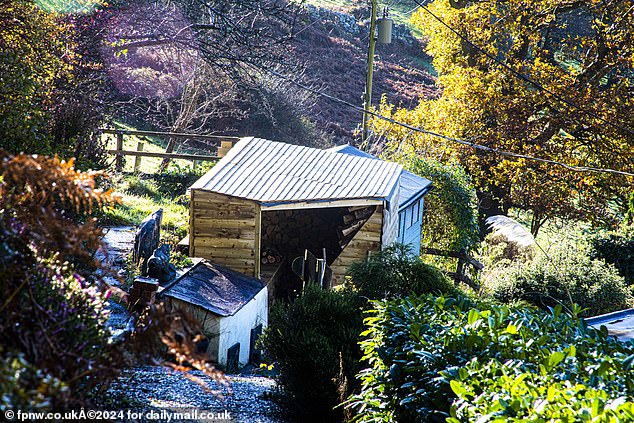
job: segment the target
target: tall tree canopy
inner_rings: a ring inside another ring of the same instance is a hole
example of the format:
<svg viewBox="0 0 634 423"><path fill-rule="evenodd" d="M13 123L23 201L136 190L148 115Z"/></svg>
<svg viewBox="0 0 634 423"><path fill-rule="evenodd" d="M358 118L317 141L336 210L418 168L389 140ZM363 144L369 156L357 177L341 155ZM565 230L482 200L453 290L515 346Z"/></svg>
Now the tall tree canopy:
<svg viewBox="0 0 634 423"><path fill-rule="evenodd" d="M502 150L559 161L569 165L633 170L634 158L634 2L630 0L582 1L543 0L471 1L436 0L427 7L439 20L421 8L411 19L428 38L428 52L433 56L443 94L437 99L423 100L415 110L398 110L384 103L381 111L398 119L447 135ZM626 190L630 179L612 174L573 172L559 166L520 159L511 161L500 156L432 137L409 133L406 129L375 119L375 133L386 133L390 142L402 142L413 151L442 159L456 157L468 168L481 194L481 200L493 200L493 213L506 212L511 206L533 211L532 231L536 233L545 220L554 216L611 220L611 205L625 206ZM494 58L535 83L531 83L495 62Z"/></svg>

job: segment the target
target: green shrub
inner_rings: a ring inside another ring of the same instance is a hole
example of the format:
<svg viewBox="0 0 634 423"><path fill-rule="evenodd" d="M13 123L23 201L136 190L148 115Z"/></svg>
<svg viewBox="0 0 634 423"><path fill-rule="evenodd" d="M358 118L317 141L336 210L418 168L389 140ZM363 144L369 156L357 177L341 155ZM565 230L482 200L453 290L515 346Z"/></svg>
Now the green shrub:
<svg viewBox="0 0 634 423"><path fill-rule="evenodd" d="M46 373L45 369L39 369L27 362L23 354L10 352L6 353L0 348L0 391L2 395L0 402L0 411L13 410L31 411L49 409L58 404L67 402L70 395L70 389L56 377Z"/></svg>
<svg viewBox="0 0 634 423"><path fill-rule="evenodd" d="M406 296L410 294L439 293L446 293L455 290L453 286L438 269L425 263L418 257L413 257L409 252L408 247L399 244L395 244L370 257L367 261L355 263L349 269L351 286L362 296L371 299L379 299L397 296Z"/></svg>
<svg viewBox="0 0 634 423"><path fill-rule="evenodd" d="M440 297L429 296L375 302L375 308L365 320L367 328L362 346L368 367L360 373L362 392L351 398L347 405L358 412L357 422L414 422L431 421L468 422L547 421L558 422L581 421L630 421L634 414L634 379L630 378L634 356L634 345L619 342L602 331L591 329L578 319L562 313L561 306L547 312L533 308L477 304L462 295ZM614 415L621 415L621 420L609 420Z"/></svg>
<svg viewBox="0 0 634 423"><path fill-rule="evenodd" d="M597 237L592 240L592 244L591 257L603 260L608 263L613 264L625 280L628 285L634 285L634 237L623 234L611 234L606 237Z"/></svg>
<svg viewBox="0 0 634 423"><path fill-rule="evenodd" d="M548 256L540 254L533 261L526 263L516 263L503 272L498 272L496 280L486 280L485 292L501 302L509 302L524 300L542 308L553 307L559 303L570 309L571 301L584 309L583 315L588 316L596 315L631 307L633 300L632 293L614 267L600 260L589 258L583 250L575 250L570 254L564 247L550 252Z"/></svg>
<svg viewBox="0 0 634 423"><path fill-rule="evenodd" d="M362 326L359 297L350 290L322 290L311 285L306 288L303 294L291 303L278 303L272 308L268 326L261 338L261 343L267 356L275 361L281 385L292 396L294 411L300 414L302 420L330 421L336 419L341 420L342 409L332 410L341 400L341 395L338 391L345 386L344 379L349 383L354 383L361 354L358 342Z"/></svg>
<svg viewBox="0 0 634 423"><path fill-rule="evenodd" d="M505 236L497 234L489 233L481 244L480 250L477 257L483 264L486 270L494 268L505 268L514 263L531 261L534 257L537 249L535 245L523 246L515 242L510 242Z"/></svg>
<svg viewBox="0 0 634 423"><path fill-rule="evenodd" d="M477 199L475 189L468 174L458 163L445 164L417 156L404 156L399 160L407 170L433 181L434 189L425 196L425 211L423 215L422 232L422 244L437 248L457 251L463 249L468 251L477 245L480 240L480 231L478 223Z"/></svg>

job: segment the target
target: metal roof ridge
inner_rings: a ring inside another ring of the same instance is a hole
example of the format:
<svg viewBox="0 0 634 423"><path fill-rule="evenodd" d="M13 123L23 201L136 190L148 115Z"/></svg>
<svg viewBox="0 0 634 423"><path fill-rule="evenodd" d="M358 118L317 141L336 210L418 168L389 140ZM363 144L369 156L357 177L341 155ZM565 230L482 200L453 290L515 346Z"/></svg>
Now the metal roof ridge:
<svg viewBox="0 0 634 423"><path fill-rule="evenodd" d="M243 137L229 150L225 156L221 159L205 174L195 182L189 189L204 189L211 179L224 168L229 165L235 156L256 137Z"/></svg>

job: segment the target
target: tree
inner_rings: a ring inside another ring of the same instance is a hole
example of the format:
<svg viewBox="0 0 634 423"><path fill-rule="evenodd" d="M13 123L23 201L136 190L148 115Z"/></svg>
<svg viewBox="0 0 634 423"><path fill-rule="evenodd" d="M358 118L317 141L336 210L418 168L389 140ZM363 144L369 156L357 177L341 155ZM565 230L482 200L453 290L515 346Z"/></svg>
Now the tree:
<svg viewBox="0 0 634 423"><path fill-rule="evenodd" d="M0 0L0 74L2 78L0 85L0 147L14 153L25 151L31 153L51 153L52 147L48 134L55 90L58 84L69 80L71 73L70 59L67 54L73 48L66 43L70 34L70 28L60 23L54 14L44 12L30 0Z"/></svg>
<svg viewBox="0 0 634 423"><path fill-rule="evenodd" d="M433 56L443 94L438 99L423 100L415 110L396 110L385 103L380 111L401 120L453 137L467 140L493 148L562 162L571 165L631 170L634 163L634 43L632 19L628 16L634 3L630 1L561 1L549 0L515 1L471 1L437 0L428 6L433 13L473 44L458 36L422 8L413 17L413 21L429 39L427 50ZM554 216L611 222L610 203L625 206L627 178L611 174L571 172L560 166L519 159L513 161L438 138L410 133L403 129L375 119L375 133L387 132L389 141L395 143L405 140L411 150L445 160L455 156L468 170L478 188L481 202L491 203L491 210L481 210L485 214L505 213L512 206L532 211L533 217L531 231L536 234L545 221ZM474 45L536 83L532 84L514 75L477 49Z"/></svg>
<svg viewBox="0 0 634 423"><path fill-rule="evenodd" d="M0 0L0 72L2 76L0 89L0 147L13 153L57 154L66 158L75 157L82 168L104 167L105 161L104 146L96 132L107 113L107 103L104 99L108 90L101 67L97 46L101 43L100 29L104 22L105 14L99 7L102 0L82 0L71 2L38 2L31 0ZM77 10L92 14L88 15L61 13Z"/></svg>
<svg viewBox="0 0 634 423"><path fill-rule="evenodd" d="M285 96L296 91L288 88L278 92L268 78L255 75L254 68L280 68L297 70L284 47L292 36L295 18L299 5L293 2L264 0L254 1L241 0L232 2L188 0L163 4L140 1L131 6L113 8L113 25L109 26L106 37L106 63L115 85L123 95L120 101L126 110L157 128L174 132L211 133L226 129L228 121L235 122L249 116L254 118L244 124L248 126L263 114L275 126L275 120L288 121L284 108ZM166 151L171 152L176 146L176 139L169 139ZM302 101L301 106L313 103ZM299 78L302 72L294 72ZM295 100L291 106L299 106Z"/></svg>

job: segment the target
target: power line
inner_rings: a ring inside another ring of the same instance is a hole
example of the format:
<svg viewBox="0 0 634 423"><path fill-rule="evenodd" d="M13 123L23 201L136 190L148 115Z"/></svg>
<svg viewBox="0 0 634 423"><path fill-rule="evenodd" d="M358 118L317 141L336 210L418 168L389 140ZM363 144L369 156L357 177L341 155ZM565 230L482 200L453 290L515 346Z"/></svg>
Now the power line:
<svg viewBox="0 0 634 423"><path fill-rule="evenodd" d="M507 151L474 143L474 142L448 136L431 131L405 123L372 111L367 111L367 113L377 118L413 131L467 146L479 150L497 154L501 156L527 160L562 167L571 171L580 172L603 173L634 177L634 173L606 168L601 168L571 165L555 160L540 158ZM274 76L290 82L302 89L313 93L334 102L342 104L358 111L363 112L363 108L355 104L313 88L271 69L265 68L251 63L249 64L257 70L267 72Z"/></svg>
<svg viewBox="0 0 634 423"><path fill-rule="evenodd" d="M485 55L496 63L512 73L516 77L530 84L563 103L578 110L591 117L601 121L615 128L634 136L634 131L630 129L617 124L597 115L591 111L572 102L562 97L558 94L547 88L523 74L514 69L506 63L498 59L479 46L474 43L464 35L459 32L449 25L418 0L412 0L421 8L449 30L471 46Z"/></svg>

